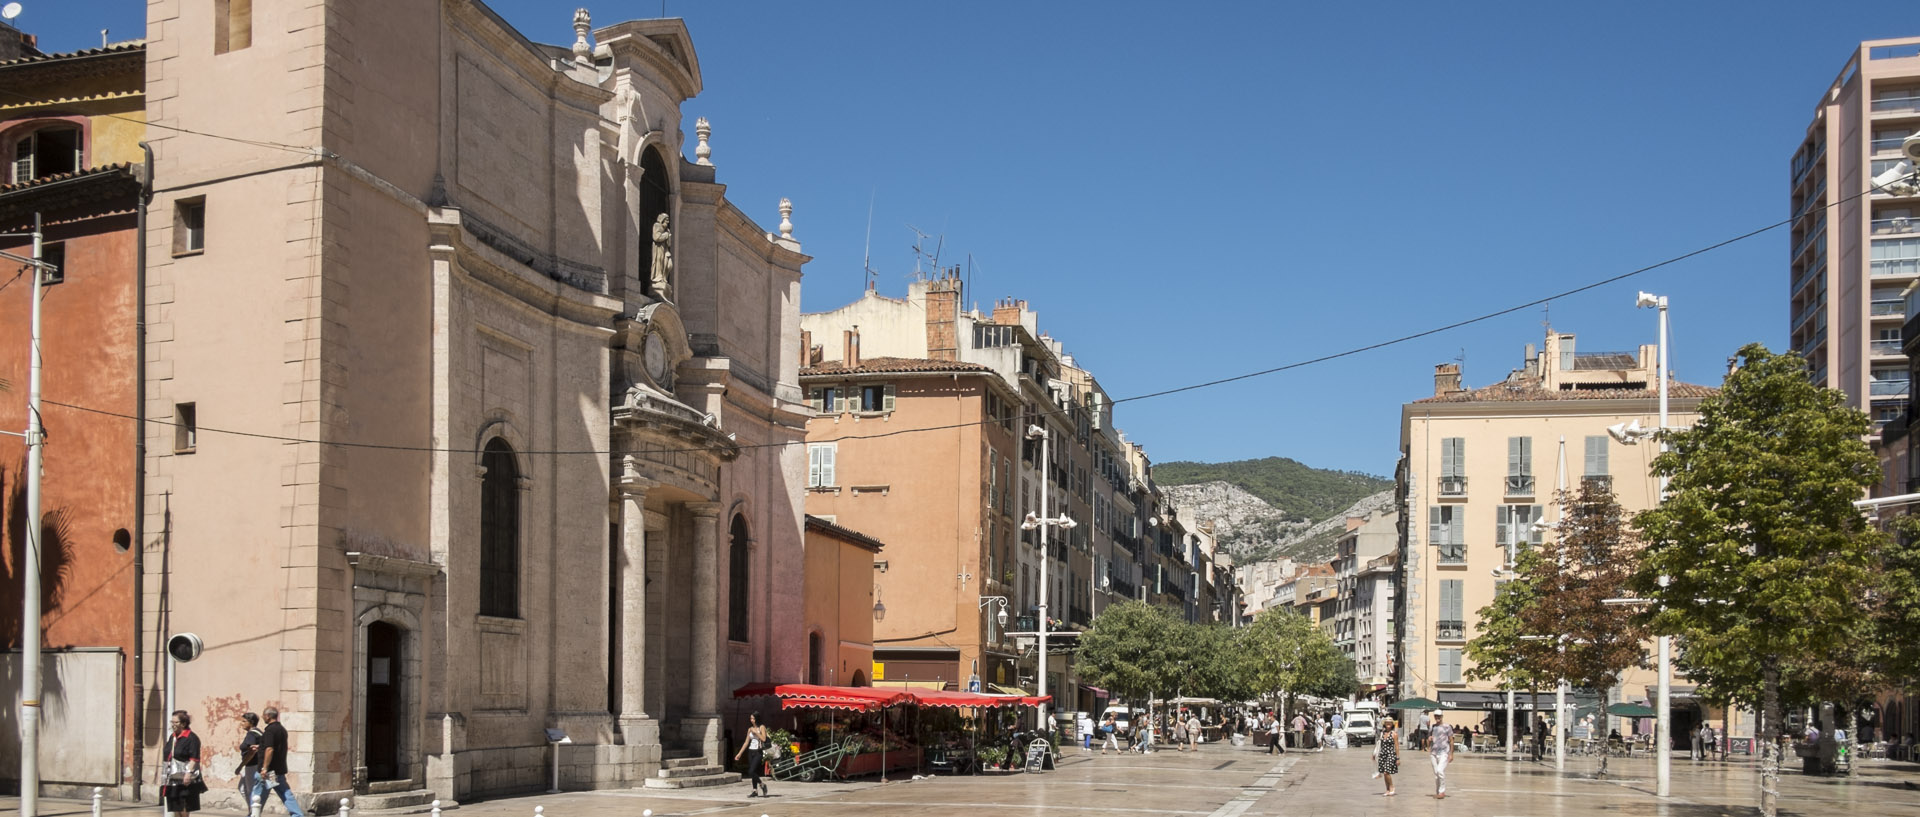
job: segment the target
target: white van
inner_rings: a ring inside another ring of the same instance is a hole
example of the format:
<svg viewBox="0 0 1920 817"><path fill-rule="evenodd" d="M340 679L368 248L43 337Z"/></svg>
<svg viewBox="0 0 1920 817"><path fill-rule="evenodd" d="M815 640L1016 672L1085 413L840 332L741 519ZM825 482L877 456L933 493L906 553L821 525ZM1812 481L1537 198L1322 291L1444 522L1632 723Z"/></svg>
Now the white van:
<svg viewBox="0 0 1920 817"><path fill-rule="evenodd" d="M1117 736L1123 737L1128 734L1130 721L1131 707L1124 704L1115 704L1107 707L1102 714L1100 720L1095 723L1096 731L1109 713L1115 718Z"/></svg>
<svg viewBox="0 0 1920 817"><path fill-rule="evenodd" d="M1342 712L1343 728L1348 745L1361 745L1372 744L1377 740L1378 710L1371 708L1363 709L1347 709Z"/></svg>

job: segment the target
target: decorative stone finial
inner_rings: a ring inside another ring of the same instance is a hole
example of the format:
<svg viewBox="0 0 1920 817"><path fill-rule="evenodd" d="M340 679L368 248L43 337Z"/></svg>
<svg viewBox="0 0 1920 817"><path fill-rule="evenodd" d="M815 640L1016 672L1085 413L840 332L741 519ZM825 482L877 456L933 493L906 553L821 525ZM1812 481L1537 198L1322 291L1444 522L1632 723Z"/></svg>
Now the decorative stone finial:
<svg viewBox="0 0 1920 817"><path fill-rule="evenodd" d="M578 8L575 13L573 19L573 27L576 33L576 40L572 47L572 52L576 61L590 64L593 49L588 40L588 35L591 28L589 12L584 8Z"/></svg>
<svg viewBox="0 0 1920 817"><path fill-rule="evenodd" d="M711 127L709 122L705 117L701 117L696 120L695 126L697 138L697 145L695 151L696 165L711 166L710 156L712 151L709 145L709 139L711 132Z"/></svg>
<svg viewBox="0 0 1920 817"><path fill-rule="evenodd" d="M782 197L779 204L779 210L781 214L781 221L779 225L780 234L783 239L793 240L793 225L790 218L793 208L790 199Z"/></svg>

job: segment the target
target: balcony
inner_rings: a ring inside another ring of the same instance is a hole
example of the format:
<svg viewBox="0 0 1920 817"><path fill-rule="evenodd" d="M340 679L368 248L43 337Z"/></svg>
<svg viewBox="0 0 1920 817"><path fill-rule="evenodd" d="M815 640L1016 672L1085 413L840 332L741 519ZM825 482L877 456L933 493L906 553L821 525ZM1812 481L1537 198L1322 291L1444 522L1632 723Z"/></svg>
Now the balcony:
<svg viewBox="0 0 1920 817"><path fill-rule="evenodd" d="M1896 300L1891 301L1875 300L1870 304L1870 314L1874 317L1904 317L1904 305L1902 301Z"/></svg>
<svg viewBox="0 0 1920 817"><path fill-rule="evenodd" d="M1592 486L1595 488L1602 488L1610 490L1612 486L1612 479L1610 475L1587 475L1582 478L1583 485Z"/></svg>
<svg viewBox="0 0 1920 817"><path fill-rule="evenodd" d="M1436 622L1436 640L1445 641L1464 641L1466 637L1465 633L1466 629L1463 621L1444 620Z"/></svg>
<svg viewBox="0 0 1920 817"><path fill-rule="evenodd" d="M1505 480L1505 492L1508 497L1529 497L1534 495L1535 489L1535 478L1530 475L1508 475Z"/></svg>
<svg viewBox="0 0 1920 817"><path fill-rule="evenodd" d="M1872 236L1906 235L1920 234L1920 219L1909 217L1896 217L1884 219L1875 219L1870 222Z"/></svg>
<svg viewBox="0 0 1920 817"><path fill-rule="evenodd" d="M1875 380L1870 383L1870 395L1875 398L1906 397L1909 393L1910 381L1904 380Z"/></svg>
<svg viewBox="0 0 1920 817"><path fill-rule="evenodd" d="M1896 259L1874 259L1870 261L1869 267L1871 277L1879 278L1884 277L1907 276L1920 274L1920 258L1900 258Z"/></svg>
<svg viewBox="0 0 1920 817"><path fill-rule="evenodd" d="M1801 256L1805 250L1817 242L1824 246L1826 223L1824 214L1800 239L1793 244L1789 254L1789 259L1795 259Z"/></svg>
<svg viewBox="0 0 1920 817"><path fill-rule="evenodd" d="M1439 544L1435 546L1437 563L1441 565L1466 565L1466 546L1462 544Z"/></svg>
<svg viewBox="0 0 1920 817"><path fill-rule="evenodd" d="M1870 143L1873 154L1899 154L1904 137L1873 138Z"/></svg>
<svg viewBox="0 0 1920 817"><path fill-rule="evenodd" d="M1882 97L1872 100L1871 109L1872 114L1907 114L1920 113L1920 91L1903 96Z"/></svg>
<svg viewBox="0 0 1920 817"><path fill-rule="evenodd" d="M1439 480L1438 494L1443 497L1457 497L1466 495L1467 487L1467 479L1463 476L1441 476Z"/></svg>
<svg viewBox="0 0 1920 817"><path fill-rule="evenodd" d="M1903 354L1900 340L1873 340L1870 346L1871 354L1875 356L1899 356Z"/></svg>
<svg viewBox="0 0 1920 817"><path fill-rule="evenodd" d="M1821 144L1813 153L1803 153L1793 164L1790 174L1792 179L1790 186L1797 186L1811 170L1819 165L1820 161L1824 156L1825 145Z"/></svg>

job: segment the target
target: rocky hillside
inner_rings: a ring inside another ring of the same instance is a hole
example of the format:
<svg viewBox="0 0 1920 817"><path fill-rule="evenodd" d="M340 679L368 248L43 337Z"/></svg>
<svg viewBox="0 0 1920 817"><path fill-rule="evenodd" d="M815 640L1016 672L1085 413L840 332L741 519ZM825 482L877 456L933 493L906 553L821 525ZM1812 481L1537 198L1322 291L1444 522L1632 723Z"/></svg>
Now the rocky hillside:
<svg viewBox="0 0 1920 817"><path fill-rule="evenodd" d="M1216 464L1175 462L1155 466L1155 479L1180 506L1192 509L1197 519L1214 521L1216 535L1240 565L1286 556L1303 562L1326 561L1333 556L1333 544L1344 529L1344 519L1391 506L1392 481L1364 474L1316 469L1289 459L1276 457Z"/></svg>

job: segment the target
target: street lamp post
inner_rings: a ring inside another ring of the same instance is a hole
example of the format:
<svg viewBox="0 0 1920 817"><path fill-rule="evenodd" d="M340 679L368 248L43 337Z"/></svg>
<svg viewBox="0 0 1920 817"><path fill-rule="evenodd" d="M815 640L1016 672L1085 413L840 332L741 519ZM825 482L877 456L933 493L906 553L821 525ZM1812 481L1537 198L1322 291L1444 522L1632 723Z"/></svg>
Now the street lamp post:
<svg viewBox="0 0 1920 817"><path fill-rule="evenodd" d="M1043 699L1047 697L1047 660L1049 565L1051 557L1048 547L1048 529L1055 526L1068 531L1078 524L1068 516L1048 517L1050 463L1049 434L1046 428L1037 424L1028 426L1026 438L1040 440L1041 497L1038 517L1030 512L1020 526L1025 530L1038 529L1039 548L1041 553L1040 582L1037 629L1037 696ZM1048 703L1043 700L1038 707L1041 727L1048 735L1052 734Z"/></svg>
<svg viewBox="0 0 1920 817"><path fill-rule="evenodd" d="M0 237L31 238L31 257L1 252L0 256L29 265L33 276L30 297L29 381L26 430L23 435L26 446L25 545L22 572L22 644L20 724L20 814L35 815L38 808L40 776L38 762L42 693L41 665L42 618L40 575L42 527L40 509L45 437L40 419L42 367L40 338L42 327L42 298L48 274L56 269L44 261L44 238L40 213L35 213L32 233L10 233Z"/></svg>
<svg viewBox="0 0 1920 817"><path fill-rule="evenodd" d="M1670 795L1671 713L1671 637L1662 633L1658 638L1655 754L1656 764L1655 796L1666 797ZM1636 300L1636 308L1657 308L1659 318L1657 378L1658 400L1658 427L1655 433L1666 431L1669 423L1668 412L1668 344L1669 322L1667 297L1640 291ZM1615 433L1616 438L1631 445L1648 434ZM1665 501L1669 479L1663 474L1660 479L1660 502ZM1661 575L1657 581L1663 589L1668 583L1669 576ZM1661 437L1661 452L1667 451L1667 441Z"/></svg>

